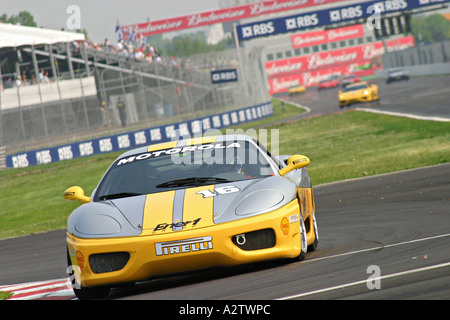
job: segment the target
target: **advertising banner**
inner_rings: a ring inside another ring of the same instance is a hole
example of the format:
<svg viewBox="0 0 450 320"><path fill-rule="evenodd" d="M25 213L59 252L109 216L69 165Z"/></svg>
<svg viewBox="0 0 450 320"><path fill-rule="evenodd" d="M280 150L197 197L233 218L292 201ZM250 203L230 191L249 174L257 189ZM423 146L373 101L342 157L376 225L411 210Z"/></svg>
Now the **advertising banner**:
<svg viewBox="0 0 450 320"><path fill-rule="evenodd" d="M340 49L306 55L292 58L266 62L264 67L269 78L291 75L298 73L336 66L349 64L364 60L368 60L380 57L385 51L389 52L393 51L402 50L414 46L414 38L410 36L399 38L393 41L386 41L385 44L381 41Z"/></svg>
<svg viewBox="0 0 450 320"><path fill-rule="evenodd" d="M450 2L450 0L379 0L375 1L370 1L339 7L324 9L306 13L301 13L285 17L274 18L266 20L254 22L237 26L237 33L240 41L250 40L255 38L286 33L289 32L300 31L311 28L360 19L365 19L388 13L399 12L409 10Z"/></svg>
<svg viewBox="0 0 450 320"><path fill-rule="evenodd" d="M69 144L55 147L42 149L6 156L6 167L18 168L50 163L117 151L123 151L133 148L164 142L176 140L180 137L192 137L202 134L208 130L215 129L219 129L261 119L273 115L272 103L270 101L262 104L216 114L182 122L175 123L104 137Z"/></svg>
<svg viewBox="0 0 450 320"><path fill-rule="evenodd" d="M373 68L364 68L371 63L368 60L350 64L326 68L318 70L308 71L298 74L269 79L270 95L287 91L290 86L303 85L308 87L317 85L320 81L325 80L334 75L341 76L349 74L354 74L361 77L374 75L375 69Z"/></svg>
<svg viewBox="0 0 450 320"><path fill-rule="evenodd" d="M344 2L344 0L271 0L269 1L257 1L253 3L227 8L214 10L188 15L136 24L128 25L122 27L118 26L117 29L121 29L121 32L129 34L141 34L143 37L166 32L178 31L185 29L215 24L249 18L253 18L268 14L298 9L339 2Z"/></svg>
<svg viewBox="0 0 450 320"><path fill-rule="evenodd" d="M323 44L331 42L335 42L349 39L363 37L364 35L364 29L362 24L356 25L340 28L329 30L321 30L312 32L308 32L297 34L291 36L292 45L294 49L298 48L314 46Z"/></svg>
<svg viewBox="0 0 450 320"><path fill-rule="evenodd" d="M222 70L217 70L211 71L211 80L212 84L217 84L229 82L234 82L238 81L237 70L235 69L224 69Z"/></svg>

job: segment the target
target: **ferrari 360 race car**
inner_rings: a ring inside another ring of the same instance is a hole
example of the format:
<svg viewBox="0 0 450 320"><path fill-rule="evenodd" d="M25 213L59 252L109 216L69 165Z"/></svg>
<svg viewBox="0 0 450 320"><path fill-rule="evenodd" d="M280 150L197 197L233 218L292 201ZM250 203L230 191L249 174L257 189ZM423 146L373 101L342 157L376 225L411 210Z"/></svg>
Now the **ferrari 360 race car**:
<svg viewBox="0 0 450 320"><path fill-rule="evenodd" d="M288 94L291 95L299 93L304 93L306 90L305 86L298 84L300 85L297 85L293 86L288 89Z"/></svg>
<svg viewBox="0 0 450 320"><path fill-rule="evenodd" d="M341 109L345 106L349 106L353 103L377 101L379 100L379 90L378 86L374 84L370 85L366 81L362 81L357 83L349 85L342 91L338 91L338 95L339 105Z"/></svg>
<svg viewBox="0 0 450 320"><path fill-rule="evenodd" d="M319 240L311 182L305 167L311 162L307 157L299 155L274 157L257 141L245 135L226 135L181 140L143 147L123 153L109 167L90 197L84 195L83 188L71 187L64 192L64 197L69 200L78 200L86 204L75 209L68 219L67 232L67 252L70 275L76 296L81 299L101 298L109 294L110 288L118 285L151 279L155 277L219 266L232 266L272 259L289 258L304 259L307 250L315 250Z"/></svg>

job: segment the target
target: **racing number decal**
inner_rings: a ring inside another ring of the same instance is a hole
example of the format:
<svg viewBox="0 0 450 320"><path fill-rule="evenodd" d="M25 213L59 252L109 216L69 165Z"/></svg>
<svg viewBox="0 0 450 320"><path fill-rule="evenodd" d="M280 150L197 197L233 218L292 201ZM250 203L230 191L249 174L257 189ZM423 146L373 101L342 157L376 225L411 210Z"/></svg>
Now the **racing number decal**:
<svg viewBox="0 0 450 320"><path fill-rule="evenodd" d="M195 194L200 194L205 198L216 197L214 196L222 195L239 192L241 190L235 186L224 186L226 187L221 187L213 189L213 191L209 190L210 189L200 191Z"/></svg>

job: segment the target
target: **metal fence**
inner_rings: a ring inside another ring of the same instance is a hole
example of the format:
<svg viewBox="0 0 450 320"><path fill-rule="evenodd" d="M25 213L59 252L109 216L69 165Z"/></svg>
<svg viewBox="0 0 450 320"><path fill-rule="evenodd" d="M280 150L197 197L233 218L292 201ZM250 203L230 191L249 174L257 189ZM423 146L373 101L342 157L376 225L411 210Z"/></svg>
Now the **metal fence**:
<svg viewBox="0 0 450 320"><path fill-rule="evenodd" d="M25 96L25 90L7 89L0 93L0 146L5 146L7 154L25 151L67 143L83 139L133 130L154 125L186 120L206 115L259 104L270 101L267 88L267 82L260 61L260 50L254 49L248 54L234 50L197 55L184 59L166 58L159 62L150 63L145 60L136 61L108 55L108 59L103 59L104 52L89 51L90 74L94 77L90 84L85 81L87 73L77 72L81 92L74 97L63 93L75 92L73 88L63 86L67 80L56 81L55 90L39 85L39 96L35 97L35 103L21 104L20 101L30 100L30 96ZM211 70L236 69L238 76L237 81L213 84L211 80ZM126 118L123 124L117 105L119 98L125 101ZM6 90L16 90L10 95L19 101L16 105L11 105ZM95 81L96 94L92 94L92 85ZM50 93L55 98L49 99Z"/></svg>
<svg viewBox="0 0 450 320"><path fill-rule="evenodd" d="M436 64L450 62L450 41L445 41L429 44L419 44L414 47L400 51L386 53L382 57L382 63L385 69L400 67L407 67L412 66Z"/></svg>

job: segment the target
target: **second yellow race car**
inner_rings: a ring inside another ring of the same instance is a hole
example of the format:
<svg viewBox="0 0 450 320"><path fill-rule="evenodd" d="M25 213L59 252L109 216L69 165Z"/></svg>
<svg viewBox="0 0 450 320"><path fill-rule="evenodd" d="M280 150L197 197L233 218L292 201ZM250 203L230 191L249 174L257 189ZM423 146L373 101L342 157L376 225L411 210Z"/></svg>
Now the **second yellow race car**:
<svg viewBox="0 0 450 320"><path fill-rule="evenodd" d="M354 103L368 102L377 101L379 100L379 89L377 85L373 84L369 85L366 81L363 81L348 85L343 90L338 92L338 97L340 109L346 106L349 106Z"/></svg>
<svg viewBox="0 0 450 320"><path fill-rule="evenodd" d="M304 93L306 90L305 86L298 84L300 85L296 85L289 88L288 91L289 95L291 95L299 93Z"/></svg>
<svg viewBox="0 0 450 320"><path fill-rule="evenodd" d="M65 191L64 197L69 200L77 200L86 203L73 211L67 222L67 252L70 276L76 296L81 299L102 298L109 294L110 288L123 284L146 280L159 276L219 266L232 266L272 259L292 258L303 260L307 250L316 250L319 238L315 214L315 203L310 179L305 167L311 162L307 157L299 155L275 157L257 141L245 135L225 135L175 141L139 148L125 153L115 159L89 198L80 187L71 187Z"/></svg>

